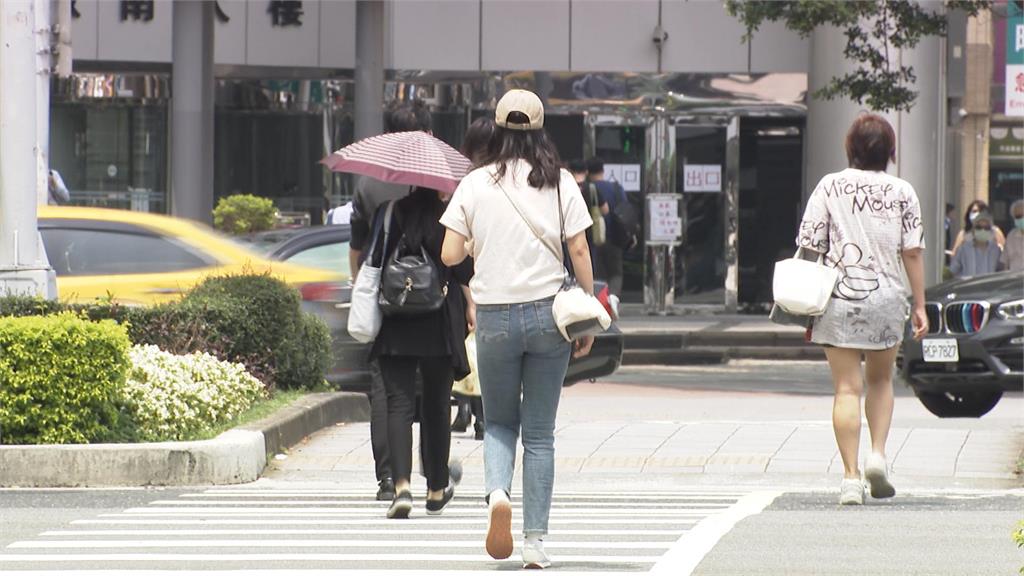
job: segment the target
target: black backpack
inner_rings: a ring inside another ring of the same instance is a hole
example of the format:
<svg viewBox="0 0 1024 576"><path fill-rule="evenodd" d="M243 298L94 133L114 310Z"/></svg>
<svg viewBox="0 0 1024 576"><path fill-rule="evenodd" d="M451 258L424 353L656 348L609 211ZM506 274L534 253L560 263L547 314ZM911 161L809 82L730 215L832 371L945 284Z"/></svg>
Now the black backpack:
<svg viewBox="0 0 1024 576"><path fill-rule="evenodd" d="M393 253L382 266L379 305L384 316L407 316L424 314L440 310L447 295L447 282L443 281L441 271L424 247L410 247L403 232Z"/></svg>
<svg viewBox="0 0 1024 576"><path fill-rule="evenodd" d="M620 199L615 208L611 210L610 226L607 232L607 241L623 250L628 249L635 245L637 237L640 232L640 225L639 214L619 184L614 183Z"/></svg>

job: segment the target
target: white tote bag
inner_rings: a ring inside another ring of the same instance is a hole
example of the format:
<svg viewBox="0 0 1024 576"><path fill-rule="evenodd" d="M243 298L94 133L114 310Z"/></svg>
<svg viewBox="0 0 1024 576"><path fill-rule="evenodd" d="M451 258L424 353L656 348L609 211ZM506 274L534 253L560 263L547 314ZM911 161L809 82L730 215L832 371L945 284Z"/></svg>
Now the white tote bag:
<svg viewBox="0 0 1024 576"><path fill-rule="evenodd" d="M368 343L375 339L381 328L383 315L379 305L379 296L381 276L381 267L373 266L374 256L380 234L376 234L371 245L367 257L361 267L351 294L351 306L349 312L347 329L352 338L361 343ZM386 252L394 201L388 203L383 224L383 244L382 251ZM384 260L383 254L379 262Z"/></svg>
<svg viewBox="0 0 1024 576"><path fill-rule="evenodd" d="M776 304L785 311L794 314L808 316L820 316L825 312L838 278L838 270L822 263L823 255L820 255L817 261L810 261L800 258L800 249L794 257L776 263L773 278L773 296Z"/></svg>

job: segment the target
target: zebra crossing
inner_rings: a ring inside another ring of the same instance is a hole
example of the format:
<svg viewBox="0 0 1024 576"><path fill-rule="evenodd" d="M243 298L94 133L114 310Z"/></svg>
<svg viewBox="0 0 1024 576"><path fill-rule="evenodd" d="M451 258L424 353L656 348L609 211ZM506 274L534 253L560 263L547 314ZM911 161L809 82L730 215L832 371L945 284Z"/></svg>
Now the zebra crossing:
<svg viewBox="0 0 1024 576"><path fill-rule="evenodd" d="M388 520L384 516L388 503L374 501L363 491L315 488L218 487L150 501L146 505L74 520L65 526L41 532L36 538L16 541L0 551L0 571L27 570L67 574L103 573L113 570L141 573L148 570L196 572L338 574L397 573L406 574L457 573L466 575L518 568L519 534L522 528L521 500L513 497L513 533L517 535L516 552L508 561L494 561L482 550L487 517L481 489L462 486L442 516L427 516L420 498L409 520ZM555 491L546 548L553 558L556 572L568 574L688 574L701 558L738 519L763 509L777 494L761 491L730 491L702 489L661 492L603 491Z"/></svg>

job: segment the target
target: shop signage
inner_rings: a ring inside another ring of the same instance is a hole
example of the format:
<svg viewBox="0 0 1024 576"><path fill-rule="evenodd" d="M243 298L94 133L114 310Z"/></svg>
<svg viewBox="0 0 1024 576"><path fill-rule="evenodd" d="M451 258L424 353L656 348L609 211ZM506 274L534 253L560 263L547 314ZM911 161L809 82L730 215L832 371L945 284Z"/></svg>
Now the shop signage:
<svg viewBox="0 0 1024 576"><path fill-rule="evenodd" d="M1008 6L1007 29L1006 39L1007 47L1005 89L1005 115L1010 116L1024 116L1024 14L1015 2L1009 2Z"/></svg>
<svg viewBox="0 0 1024 576"><path fill-rule="evenodd" d="M649 234L648 243L673 243L678 242L682 234L682 220L679 214L679 195L648 195L649 223Z"/></svg>
<svg viewBox="0 0 1024 576"><path fill-rule="evenodd" d="M618 182L626 192L639 192L641 189L641 164L605 164L605 175L606 179Z"/></svg>
<svg viewBox="0 0 1024 576"><path fill-rule="evenodd" d="M691 164L685 164L683 174L683 191L690 193L718 193L722 192L722 169L721 165Z"/></svg>

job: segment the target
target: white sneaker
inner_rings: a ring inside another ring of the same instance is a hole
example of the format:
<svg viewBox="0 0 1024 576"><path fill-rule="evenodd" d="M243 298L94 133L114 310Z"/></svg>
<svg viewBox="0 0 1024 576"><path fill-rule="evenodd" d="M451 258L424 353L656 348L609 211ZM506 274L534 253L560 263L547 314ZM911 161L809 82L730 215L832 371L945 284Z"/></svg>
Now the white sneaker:
<svg viewBox="0 0 1024 576"><path fill-rule="evenodd" d="M852 479L844 478L841 484L840 491L840 497L839 501L840 505L862 505L864 502L864 487L862 482L858 479Z"/></svg>
<svg viewBox="0 0 1024 576"><path fill-rule="evenodd" d="M550 559L544 551L542 538L534 537L528 537L524 542L522 553L523 565L524 569L542 569L550 567L551 563Z"/></svg>
<svg viewBox="0 0 1024 576"><path fill-rule="evenodd" d="M881 499L895 496L895 489L888 479L886 458L878 453L871 453L866 460L865 471L865 477L870 487L870 493L873 498Z"/></svg>
<svg viewBox="0 0 1024 576"><path fill-rule="evenodd" d="M499 489L492 492L488 498L488 505L489 519L486 540L486 550L491 557L498 560L507 559L513 553L513 542L511 530L512 509L510 500L504 490Z"/></svg>

